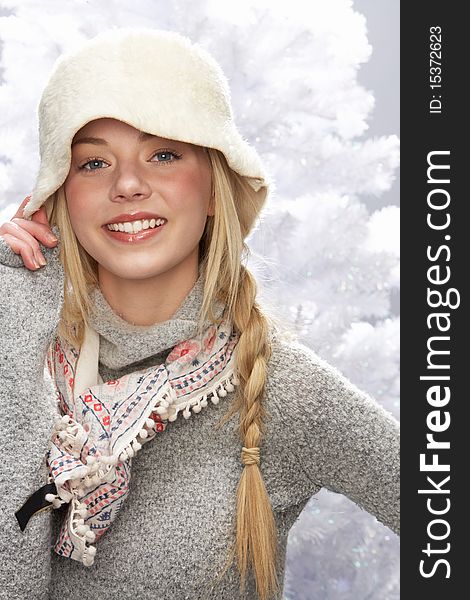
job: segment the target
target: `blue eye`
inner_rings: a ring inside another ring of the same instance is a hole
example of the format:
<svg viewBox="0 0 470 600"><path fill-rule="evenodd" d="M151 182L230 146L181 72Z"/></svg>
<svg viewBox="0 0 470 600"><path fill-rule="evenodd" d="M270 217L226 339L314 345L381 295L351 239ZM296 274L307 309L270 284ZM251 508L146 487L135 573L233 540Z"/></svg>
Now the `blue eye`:
<svg viewBox="0 0 470 600"><path fill-rule="evenodd" d="M98 170L100 163L106 162L100 159L90 159L90 160L81 166L79 168L87 171L91 171ZM95 166L93 167L98 167L98 168L91 168L91 165ZM88 165L90 165L90 168L87 168Z"/></svg>
<svg viewBox="0 0 470 600"><path fill-rule="evenodd" d="M181 155L169 150L163 150L156 152L153 156L153 158L160 156L162 157L162 160L158 160L155 162L164 163L171 163L176 161L174 160L179 160L181 157Z"/></svg>

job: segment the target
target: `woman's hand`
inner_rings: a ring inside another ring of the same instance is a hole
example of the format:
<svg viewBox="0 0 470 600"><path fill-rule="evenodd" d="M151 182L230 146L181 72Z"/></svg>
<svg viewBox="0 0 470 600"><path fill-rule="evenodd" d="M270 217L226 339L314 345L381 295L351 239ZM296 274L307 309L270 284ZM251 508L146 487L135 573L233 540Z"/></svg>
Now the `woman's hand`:
<svg viewBox="0 0 470 600"><path fill-rule="evenodd" d="M26 267L31 270L36 270L45 265L46 261L42 253L38 241L47 247L54 247L58 241L52 232L47 217L44 205L32 215L31 220L23 219L23 210L30 197L28 195L22 202L12 219L0 225L0 236L10 247L15 254L20 254Z"/></svg>

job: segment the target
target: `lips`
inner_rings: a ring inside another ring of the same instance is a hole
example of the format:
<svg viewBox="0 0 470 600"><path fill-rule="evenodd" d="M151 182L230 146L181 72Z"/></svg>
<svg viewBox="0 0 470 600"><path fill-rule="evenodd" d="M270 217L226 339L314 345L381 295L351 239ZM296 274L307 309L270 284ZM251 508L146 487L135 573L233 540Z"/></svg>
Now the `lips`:
<svg viewBox="0 0 470 600"><path fill-rule="evenodd" d="M124 213L117 215L102 225L105 227L109 224L116 223L121 223L147 219L148 220L161 218L167 220L164 216L155 213L143 211L137 211L139 212L128 213Z"/></svg>
<svg viewBox="0 0 470 600"><path fill-rule="evenodd" d="M103 226L102 230L107 237L115 242L122 244L139 245L147 240L153 239L159 237L167 222L153 228L143 229L134 233L123 231L110 230L108 226Z"/></svg>

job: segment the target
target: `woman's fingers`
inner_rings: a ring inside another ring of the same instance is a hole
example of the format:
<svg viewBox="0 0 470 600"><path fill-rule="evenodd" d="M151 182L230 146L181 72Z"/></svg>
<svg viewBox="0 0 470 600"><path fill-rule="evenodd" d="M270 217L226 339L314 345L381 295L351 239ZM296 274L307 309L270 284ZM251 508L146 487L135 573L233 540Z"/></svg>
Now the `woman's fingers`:
<svg viewBox="0 0 470 600"><path fill-rule="evenodd" d="M16 247L20 249L20 253L26 265L29 269L33 263L35 269L45 265L46 261L40 250L39 244L36 238L28 232L28 230L23 228L16 223L17 219L14 221L10 221L3 224L1 229L2 235L5 233L9 235L9 239L15 238L23 244L17 244ZM27 265L25 261L25 257L30 259L29 260ZM28 252L25 246L29 247ZM13 245L11 246L14 251Z"/></svg>
<svg viewBox="0 0 470 600"><path fill-rule="evenodd" d="M8 234L10 238L14 237L30 246L32 256L36 265L40 266L44 266L46 261L41 251L37 238L40 238L44 236L43 231L40 236L35 229L38 224L32 224L29 222L22 219L15 219L5 223L1 226L0 231L1 235ZM21 227L17 222L23 222ZM57 242L53 243L47 244L53 246ZM32 233L28 232L32 229ZM23 252L20 253L23 257Z"/></svg>
<svg viewBox="0 0 470 600"><path fill-rule="evenodd" d="M31 197L27 195L20 205L17 211L11 220L27 231L37 239L44 245L53 247L58 242L51 230L47 217L46 210L44 205L34 212L30 220L23 218L23 209Z"/></svg>
<svg viewBox="0 0 470 600"><path fill-rule="evenodd" d="M20 228L24 230L44 245L48 247L53 247L57 244L57 240L53 234L47 221L47 217L45 217L45 210L44 213L44 218L46 219L46 223L34 220L30 221L26 219L15 217L11 218L11 222L16 224ZM32 219L37 215L34 212Z"/></svg>
<svg viewBox="0 0 470 600"><path fill-rule="evenodd" d="M39 269L41 265L37 261L34 254L33 250L30 244L15 235L10 235L12 234L2 232L1 236L4 240L16 254L20 254L26 267L31 270L35 270Z"/></svg>
<svg viewBox="0 0 470 600"><path fill-rule="evenodd" d="M54 247L58 242L51 230L47 217L46 211L44 206L40 207L32 216L30 220L23 218L23 211L25 206L31 197L27 196L22 202L11 220L0 225L0 234L16 254L21 254L24 263L28 268L36 270L47 263L40 249L39 242L48 247Z"/></svg>
<svg viewBox="0 0 470 600"><path fill-rule="evenodd" d="M32 196L26 196L11 219L11 221L16 223L18 226L27 231L44 245L52 247L58 242L52 232L48 221L45 207L41 206L31 217L31 220L24 218L23 214L24 208Z"/></svg>

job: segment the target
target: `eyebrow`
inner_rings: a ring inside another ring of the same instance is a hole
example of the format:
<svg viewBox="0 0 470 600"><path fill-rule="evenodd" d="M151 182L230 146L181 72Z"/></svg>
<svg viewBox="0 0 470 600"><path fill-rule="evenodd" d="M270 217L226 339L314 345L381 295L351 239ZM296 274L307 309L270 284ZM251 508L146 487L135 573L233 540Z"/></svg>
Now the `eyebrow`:
<svg viewBox="0 0 470 600"><path fill-rule="evenodd" d="M108 146L109 144L105 139L93 137L84 137L76 139L72 143L72 147L78 144L84 144L103 145ZM138 141L142 142L152 138L158 137L156 135L144 132L140 132L138 137Z"/></svg>

